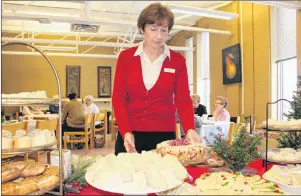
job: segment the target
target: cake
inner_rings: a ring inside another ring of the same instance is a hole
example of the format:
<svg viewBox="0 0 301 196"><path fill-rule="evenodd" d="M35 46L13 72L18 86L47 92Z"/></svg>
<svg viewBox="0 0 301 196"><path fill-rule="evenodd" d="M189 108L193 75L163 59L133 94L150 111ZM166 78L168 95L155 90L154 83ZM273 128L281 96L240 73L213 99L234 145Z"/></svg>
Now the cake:
<svg viewBox="0 0 301 196"><path fill-rule="evenodd" d="M14 148L28 148L32 146L30 137L28 136L26 136L26 131L24 130L18 130L17 129L16 134L14 137Z"/></svg>
<svg viewBox="0 0 301 196"><path fill-rule="evenodd" d="M200 143L191 143L186 139L177 139L173 140L168 140L157 144L156 148L157 152L164 156L167 154L177 157L179 161L202 161L204 157L205 151L204 146Z"/></svg>
<svg viewBox="0 0 301 196"><path fill-rule="evenodd" d="M13 148L13 144L12 133L6 130L2 130L2 149L9 149Z"/></svg>
<svg viewBox="0 0 301 196"><path fill-rule="evenodd" d="M30 137L32 145L32 147L42 146L46 144L47 144L47 140L46 133L41 131L37 129L33 131L28 134L29 138Z"/></svg>
<svg viewBox="0 0 301 196"><path fill-rule="evenodd" d="M45 136L46 136L47 144L53 143L56 142L56 139L54 131L51 131L47 129L45 129L41 131L44 132Z"/></svg>

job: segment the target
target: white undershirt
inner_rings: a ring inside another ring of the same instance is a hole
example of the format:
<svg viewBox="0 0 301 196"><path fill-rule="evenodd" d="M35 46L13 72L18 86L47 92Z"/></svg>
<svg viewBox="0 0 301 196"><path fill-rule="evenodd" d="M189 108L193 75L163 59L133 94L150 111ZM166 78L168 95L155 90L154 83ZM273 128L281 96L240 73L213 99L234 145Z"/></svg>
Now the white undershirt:
<svg viewBox="0 0 301 196"><path fill-rule="evenodd" d="M165 43L164 46L164 52L153 62L150 61L147 55L143 50L143 42L141 42L138 47L134 55L134 56L138 56L139 55L141 59L142 71L143 81L146 89L149 90L154 86L158 79L160 74L163 63L166 57L169 57L170 60L170 52L168 47Z"/></svg>

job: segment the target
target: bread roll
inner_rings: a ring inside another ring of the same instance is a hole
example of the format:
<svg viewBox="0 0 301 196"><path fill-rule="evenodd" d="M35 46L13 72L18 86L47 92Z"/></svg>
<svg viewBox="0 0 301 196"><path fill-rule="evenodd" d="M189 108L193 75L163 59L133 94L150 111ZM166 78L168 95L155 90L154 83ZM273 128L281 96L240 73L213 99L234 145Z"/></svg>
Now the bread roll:
<svg viewBox="0 0 301 196"><path fill-rule="evenodd" d="M48 168L47 168L43 174L43 175L50 176L58 176L59 174L59 167L57 166L52 166Z"/></svg>
<svg viewBox="0 0 301 196"><path fill-rule="evenodd" d="M2 183L3 183L16 179L20 176L21 170L20 170L16 168L6 168L2 167L1 177Z"/></svg>
<svg viewBox="0 0 301 196"><path fill-rule="evenodd" d="M18 162L14 162L6 165L6 168L18 168L19 170L23 170L29 163L30 165L30 162L22 161L16 161Z"/></svg>
<svg viewBox="0 0 301 196"><path fill-rule="evenodd" d="M16 188L18 184L19 183L13 182L7 182L9 183L2 184L1 188L2 187L1 195L16 195Z"/></svg>
<svg viewBox="0 0 301 196"><path fill-rule="evenodd" d="M26 178L17 185L16 190L16 195L26 195L34 192L38 190L37 181L38 178L36 177L28 177Z"/></svg>
<svg viewBox="0 0 301 196"><path fill-rule="evenodd" d="M37 181L37 185L38 189L50 188L51 187L59 183L59 177L54 175L52 176L47 175L43 175L39 177Z"/></svg>
<svg viewBox="0 0 301 196"><path fill-rule="evenodd" d="M34 163L28 164L21 173L21 177L24 177L37 176L41 174L45 171L45 167L43 163L35 162Z"/></svg>

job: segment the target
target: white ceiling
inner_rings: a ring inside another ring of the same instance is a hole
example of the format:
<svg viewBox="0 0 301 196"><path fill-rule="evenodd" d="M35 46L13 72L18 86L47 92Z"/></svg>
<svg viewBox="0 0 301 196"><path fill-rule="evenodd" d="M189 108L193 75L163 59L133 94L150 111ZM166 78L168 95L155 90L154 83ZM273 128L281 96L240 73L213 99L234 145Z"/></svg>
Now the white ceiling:
<svg viewBox="0 0 301 196"><path fill-rule="evenodd" d="M85 5L84 1L80 2L73 1L69 2L61 1L2 1L2 31L9 31L20 32L24 31L35 32L70 32L70 24L66 23L56 22L49 24L42 24L37 21L19 20L6 19L5 14L33 14L42 15L46 18L51 18L51 16L71 17L78 18L83 18ZM122 20L136 23L138 17L141 10L147 6L151 1L90 1L91 13L91 18L100 20L104 18L117 21ZM217 6L232 2L226 1L167 1L163 3L201 8L209 8L213 9ZM193 16L183 17L183 14L175 13L176 18L175 25L193 26L200 17L198 16ZM103 34L113 32L126 33L129 27L116 25L101 25L98 32Z"/></svg>

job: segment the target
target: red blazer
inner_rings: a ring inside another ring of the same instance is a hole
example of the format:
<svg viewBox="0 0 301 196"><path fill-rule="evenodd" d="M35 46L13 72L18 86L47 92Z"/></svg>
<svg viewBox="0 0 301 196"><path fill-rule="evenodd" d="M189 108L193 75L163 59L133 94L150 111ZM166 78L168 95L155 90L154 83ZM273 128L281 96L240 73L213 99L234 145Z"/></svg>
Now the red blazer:
<svg viewBox="0 0 301 196"><path fill-rule="evenodd" d="M190 129L195 129L194 122L194 112L192 102L190 96L188 78L185 58L180 54L171 50L170 51L170 60L168 57L164 60L159 77L155 85L148 91L145 87L143 80L140 56L133 56L137 49L137 47L132 47L121 52L118 59L115 73L113 93L112 102L117 124L122 137L128 132L136 131L147 132L175 132L176 126L176 122L175 113L177 108L185 133Z"/></svg>

